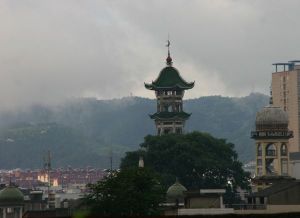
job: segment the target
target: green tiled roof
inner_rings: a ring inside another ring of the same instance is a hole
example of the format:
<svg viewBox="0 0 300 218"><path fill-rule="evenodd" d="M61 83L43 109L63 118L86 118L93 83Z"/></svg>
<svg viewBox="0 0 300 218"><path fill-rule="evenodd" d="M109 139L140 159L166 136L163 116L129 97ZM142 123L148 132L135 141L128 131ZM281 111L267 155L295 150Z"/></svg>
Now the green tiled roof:
<svg viewBox="0 0 300 218"><path fill-rule="evenodd" d="M12 186L8 186L0 191L0 204L22 204L24 200L24 196L22 192L17 188Z"/></svg>
<svg viewBox="0 0 300 218"><path fill-rule="evenodd" d="M156 113L152 115L150 115L151 119L167 119L178 118L187 119L189 118L191 114L189 114L185 112L158 112L160 113Z"/></svg>
<svg viewBox="0 0 300 218"><path fill-rule="evenodd" d="M145 87L148 89L153 90L158 90L163 89L161 90L170 89L181 89L185 90L186 89L190 89L194 87L194 82L189 83L184 80L180 75L177 69L171 66L165 66L167 67L163 68L159 75L157 79L150 84L145 83Z"/></svg>

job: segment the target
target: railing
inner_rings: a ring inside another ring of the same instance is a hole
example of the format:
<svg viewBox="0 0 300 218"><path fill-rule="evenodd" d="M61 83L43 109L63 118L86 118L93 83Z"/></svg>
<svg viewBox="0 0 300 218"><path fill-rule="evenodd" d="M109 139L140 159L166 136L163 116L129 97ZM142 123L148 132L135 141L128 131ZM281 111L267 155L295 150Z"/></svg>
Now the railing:
<svg viewBox="0 0 300 218"><path fill-rule="evenodd" d="M266 205L264 204L227 204L226 203L225 208L233 208L235 210L264 210L266 209Z"/></svg>
<svg viewBox="0 0 300 218"><path fill-rule="evenodd" d="M272 156L272 157L276 156L276 150L267 150L266 152L266 156Z"/></svg>

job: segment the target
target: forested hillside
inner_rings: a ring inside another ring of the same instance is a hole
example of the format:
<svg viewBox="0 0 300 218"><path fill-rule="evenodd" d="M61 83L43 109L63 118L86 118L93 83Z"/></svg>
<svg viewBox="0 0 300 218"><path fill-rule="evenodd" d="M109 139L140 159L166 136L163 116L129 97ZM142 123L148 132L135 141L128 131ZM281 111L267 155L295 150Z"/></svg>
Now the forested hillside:
<svg viewBox="0 0 300 218"><path fill-rule="evenodd" d="M42 167L44 156L49 149L52 154L54 167L61 167L70 165L76 167L92 166L106 168L110 166L109 158L112 154L114 167L118 166L120 158L127 151L136 149L146 135L155 133L154 123L147 115L156 111L156 101L138 97L127 97L122 99L108 100L84 99L76 99L54 107L37 105L27 109L0 113L0 168L38 168ZM249 138L250 132L254 125L256 111L268 103L268 97L261 94L252 94L242 98L234 98L215 96L204 97L185 101L185 111L193 113L186 125L186 132L195 130L207 132L216 137L224 138L233 143L242 161L250 161L254 156L253 141Z"/></svg>

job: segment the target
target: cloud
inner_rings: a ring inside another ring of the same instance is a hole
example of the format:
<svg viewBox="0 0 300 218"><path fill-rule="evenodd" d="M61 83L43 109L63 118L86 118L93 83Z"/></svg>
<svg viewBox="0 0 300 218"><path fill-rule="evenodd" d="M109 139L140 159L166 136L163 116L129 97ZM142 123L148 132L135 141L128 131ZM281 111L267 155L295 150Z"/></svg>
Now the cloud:
<svg viewBox="0 0 300 218"><path fill-rule="evenodd" d="M111 98L127 96L131 93L154 98L154 94L144 89L143 82L154 80L165 64L166 51L165 42L169 32L172 45L171 50L175 65L187 81L196 81L196 87L186 93L187 98L218 94L236 96L245 95L252 91L268 92L272 69L271 62L284 61L300 57L300 52L296 45L300 31L296 27L300 16L297 10L300 5L297 1L218 1L214 0L198 1L189 0L143 1L139 0L121 1L63 0L29 1L2 0L0 4L0 99L3 107L17 107L38 102L47 103L55 103L71 97L84 96L95 96L99 98Z"/></svg>

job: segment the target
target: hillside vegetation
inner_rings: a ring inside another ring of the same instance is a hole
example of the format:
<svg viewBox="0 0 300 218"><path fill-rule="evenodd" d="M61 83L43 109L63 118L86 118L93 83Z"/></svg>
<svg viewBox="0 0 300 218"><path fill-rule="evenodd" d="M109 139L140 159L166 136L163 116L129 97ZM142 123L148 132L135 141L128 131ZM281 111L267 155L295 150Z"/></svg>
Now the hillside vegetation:
<svg viewBox="0 0 300 218"><path fill-rule="evenodd" d="M110 166L110 156L113 156L113 167L118 167L120 160L125 151L135 150L147 134L155 134L154 122L149 118L148 114L154 113L156 108L156 101L138 97L128 97L120 99L111 100L79 99L69 101L55 107L35 105L28 109L11 112L0 112L0 168L40 168L43 164L43 157L49 149L52 154L54 167L64 167L69 165L76 167L92 166L106 168ZM240 160L244 162L251 160L254 156L253 142L250 138L250 131L254 128L255 115L258 110L267 104L268 97L261 94L252 94L242 98L235 98L216 96L203 97L185 101L184 105L185 111L192 114L186 125L186 132L197 131L207 132L218 138L226 138L228 142L234 143Z"/></svg>

